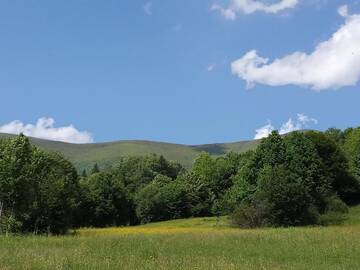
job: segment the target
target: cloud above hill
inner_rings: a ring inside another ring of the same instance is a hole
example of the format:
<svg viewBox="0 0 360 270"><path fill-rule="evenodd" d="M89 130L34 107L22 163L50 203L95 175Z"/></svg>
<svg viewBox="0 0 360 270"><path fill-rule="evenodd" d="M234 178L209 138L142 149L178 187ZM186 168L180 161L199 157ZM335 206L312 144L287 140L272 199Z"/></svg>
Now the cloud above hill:
<svg viewBox="0 0 360 270"><path fill-rule="evenodd" d="M87 143L91 143L94 141L92 135L85 131L80 131L76 129L73 125L61 127L55 127L55 120L52 118L48 118L44 117L39 119L35 125L31 124L26 124L20 121L16 120L6 124L0 127L0 132L3 133L14 134L18 134L22 133L27 136L44 139L56 141L60 141L64 142L80 144Z"/></svg>
<svg viewBox="0 0 360 270"><path fill-rule="evenodd" d="M302 130L308 127L312 124L316 124L319 122L315 119L310 117L305 115L306 114L297 114L297 118L295 121L291 118L286 122L282 124L279 130L279 134L286 134L295 131ZM256 130L256 134L254 138L255 139L260 139L268 137L275 128L272 124L270 120L266 125Z"/></svg>
<svg viewBox="0 0 360 270"><path fill-rule="evenodd" d="M233 62L231 66L233 74L246 81L248 88L254 87L256 83L272 86L294 85L298 86L309 87L317 91L331 89L338 89L347 86L353 86L357 84L360 79L360 14L353 15L349 15L347 6L341 6L338 11L341 16L345 18L345 23L333 34L331 38L317 45L313 52L309 54L298 51L277 59L271 62L266 58L259 56L256 50L251 50L239 59Z"/></svg>
<svg viewBox="0 0 360 270"><path fill-rule="evenodd" d="M253 0L231 0L231 1L228 7L224 7L220 5L216 4L212 4L211 10L217 11L226 19L231 20L235 20L238 14L251 14L257 12L261 12L274 14L288 9L294 8L299 2L299 0L280 0L275 3L268 4L263 1Z"/></svg>

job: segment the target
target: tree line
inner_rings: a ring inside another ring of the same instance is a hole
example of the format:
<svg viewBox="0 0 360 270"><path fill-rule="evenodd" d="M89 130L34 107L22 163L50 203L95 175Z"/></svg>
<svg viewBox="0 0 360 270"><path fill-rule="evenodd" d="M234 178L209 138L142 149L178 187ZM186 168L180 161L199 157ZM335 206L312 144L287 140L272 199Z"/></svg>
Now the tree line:
<svg viewBox="0 0 360 270"><path fill-rule="evenodd" d="M17 233L52 234L64 234L71 228L90 227L126 226L180 218L229 215L234 225L244 227L281 226L292 226L336 223L341 221L349 206L360 202L360 128L351 128L344 131L332 128L323 133L313 131L292 133L282 137L275 131L267 138L263 139L255 150L244 153L229 153L223 156L213 157L204 151L195 159L191 170L186 170L179 163L167 160L162 156L152 155L121 158L115 166L100 170L96 164L91 172L84 171L79 175L74 166L59 153L46 152L32 145L24 135L11 139L0 140L0 234Z"/></svg>

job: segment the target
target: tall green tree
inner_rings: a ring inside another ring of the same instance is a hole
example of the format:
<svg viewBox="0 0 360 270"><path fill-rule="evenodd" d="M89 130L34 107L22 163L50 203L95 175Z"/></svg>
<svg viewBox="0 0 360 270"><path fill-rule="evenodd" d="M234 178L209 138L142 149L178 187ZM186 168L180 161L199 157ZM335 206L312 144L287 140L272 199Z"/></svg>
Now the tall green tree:
<svg viewBox="0 0 360 270"><path fill-rule="evenodd" d="M321 213L326 207L326 202L325 198L329 196L332 192L332 179L330 178L313 142L302 132L295 132L286 136L284 140L286 147L286 162L284 163L291 172L296 174L300 180L302 184L308 191L314 203L318 208Z"/></svg>
<svg viewBox="0 0 360 270"><path fill-rule="evenodd" d="M261 171L259 179L259 184L253 200L260 200L266 202L269 208L267 210L264 217L268 223L274 226L292 226L314 224L318 222L319 214L317 208L313 205L313 201L309 193L307 188L296 173L288 169L283 165L278 165L274 167L267 165Z"/></svg>
<svg viewBox="0 0 360 270"><path fill-rule="evenodd" d="M3 224L2 230L7 232L12 229L10 224L3 221L15 221L11 223L18 225L15 227L20 227L23 220L27 218L28 208L33 195L33 187L31 181L31 169L32 147L28 139L23 134L13 139L9 139L1 141L0 146L0 204L1 208L0 219L0 224Z"/></svg>
<svg viewBox="0 0 360 270"><path fill-rule="evenodd" d="M344 145L344 149L346 154L349 161L350 171L357 179L359 182L360 180L360 128L355 128L357 129L353 129L347 134L346 139Z"/></svg>
<svg viewBox="0 0 360 270"><path fill-rule="evenodd" d="M31 166L32 182L34 192L29 214L29 218L25 224L25 230L37 233L45 233L64 234L73 224L73 215L78 205L78 201L80 189L77 171L71 163L58 153L47 153L39 149L35 148L33 154Z"/></svg>
<svg viewBox="0 0 360 270"><path fill-rule="evenodd" d="M141 223L145 223L173 219L190 217L191 212L188 195L184 182L174 180L164 184L157 181L154 181L145 187L137 194L136 203L136 212Z"/></svg>
<svg viewBox="0 0 360 270"><path fill-rule="evenodd" d="M333 191L339 195L342 200L349 203L353 202L360 195L359 190L360 192L359 184L353 176L350 171L349 163L341 146L342 145L335 142L343 139L335 139L338 137L342 137L340 130L335 130L330 131L336 135L330 136L328 135L329 131L324 134L324 133L312 131L307 132L306 135L314 144L321 159L323 164L323 168L326 170L327 176L330 179Z"/></svg>
<svg viewBox="0 0 360 270"><path fill-rule="evenodd" d="M17 230L22 232L43 233L53 233L58 234L65 233L67 229L71 226L72 211L76 206L78 187L78 176L76 171L72 164L57 153L47 153L31 145L28 139L25 136L21 135L15 138L0 142L0 198L2 209L0 219L2 230L7 232Z"/></svg>
<svg viewBox="0 0 360 270"><path fill-rule="evenodd" d="M95 174L100 172L100 170L97 163L95 163L91 171L91 175Z"/></svg>
<svg viewBox="0 0 360 270"><path fill-rule="evenodd" d="M101 227L114 226L127 225L132 223L133 215L132 211L134 207L131 200L128 195L125 187L121 181L110 171L108 172L102 172L92 175L87 178L82 180L81 184L82 190L82 201L80 207L80 213L83 217L83 220L77 221L83 226L92 226Z"/></svg>
<svg viewBox="0 0 360 270"><path fill-rule="evenodd" d="M86 169L83 169L81 176L81 177L86 178L88 176L87 173Z"/></svg>

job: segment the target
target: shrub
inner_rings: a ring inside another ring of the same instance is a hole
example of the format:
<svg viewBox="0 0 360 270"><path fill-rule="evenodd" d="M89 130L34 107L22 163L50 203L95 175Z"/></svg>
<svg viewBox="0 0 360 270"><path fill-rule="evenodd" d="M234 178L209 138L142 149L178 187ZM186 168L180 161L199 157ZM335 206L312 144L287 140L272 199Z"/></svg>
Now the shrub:
<svg viewBox="0 0 360 270"><path fill-rule="evenodd" d="M348 213L348 208L346 204L337 196L333 195L326 200L327 203L326 212L336 212L344 214Z"/></svg>
<svg viewBox="0 0 360 270"><path fill-rule="evenodd" d="M347 205L336 196L331 197L327 199L327 204L326 211L324 214L320 216L320 224L325 226L328 225L338 225L344 222L346 218L346 214L348 213L348 209Z"/></svg>
<svg viewBox="0 0 360 270"><path fill-rule="evenodd" d="M155 180L139 191L135 199L136 205L136 210L137 216L142 223L146 223L186 217L190 217L190 206L188 202L188 197L187 192L183 183L179 181L172 181L168 183L160 182Z"/></svg>
<svg viewBox="0 0 360 270"><path fill-rule="evenodd" d="M268 217L269 210L272 206L266 201L253 201L251 202L242 202L235 210L230 217L232 225L243 228L247 228L264 227L270 225Z"/></svg>
<svg viewBox="0 0 360 270"><path fill-rule="evenodd" d="M320 216L320 219L319 224L324 226L335 225L339 225L343 223L346 219L346 215L344 213L336 212L328 212Z"/></svg>
<svg viewBox="0 0 360 270"><path fill-rule="evenodd" d="M22 226L22 223L15 218L15 217L11 215L9 216L3 215L0 220L0 234L16 233L20 231Z"/></svg>
<svg viewBox="0 0 360 270"><path fill-rule="evenodd" d="M268 221L272 226L291 226L312 224L317 222L317 215L310 196L307 189L298 178L296 174L294 174L283 166L278 166L272 167L266 166L260 174L258 187L254 196L257 200L268 201L270 204L267 215Z"/></svg>

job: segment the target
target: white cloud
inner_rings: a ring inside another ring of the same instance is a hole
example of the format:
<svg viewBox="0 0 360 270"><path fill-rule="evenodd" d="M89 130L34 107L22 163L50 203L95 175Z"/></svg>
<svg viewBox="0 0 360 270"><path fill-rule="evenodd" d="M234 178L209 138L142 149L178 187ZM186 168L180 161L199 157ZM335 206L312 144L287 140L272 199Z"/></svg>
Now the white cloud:
<svg viewBox="0 0 360 270"><path fill-rule="evenodd" d="M345 18L348 17L349 13L348 15L348 6L346 5L342 5L344 6L340 6L338 9L338 12L340 16L345 17Z"/></svg>
<svg viewBox="0 0 360 270"><path fill-rule="evenodd" d="M213 63L213 64L208 65L207 67L207 71L210 72L214 70L216 66L217 65Z"/></svg>
<svg viewBox="0 0 360 270"><path fill-rule="evenodd" d="M286 123L282 124L279 130L279 134L283 135L291 132L305 129L309 127L309 125L313 124L317 124L319 122L314 118L312 118L303 114L297 114L297 118L295 122L291 117ZM256 130L256 134L254 138L255 139L260 139L268 137L275 128L274 127L271 123L272 122L268 121L268 124Z"/></svg>
<svg viewBox="0 0 360 270"><path fill-rule="evenodd" d="M143 7L143 9L146 14L150 16L152 15L152 2L147 2Z"/></svg>
<svg viewBox="0 0 360 270"><path fill-rule="evenodd" d="M312 118L301 113L302 114L297 114L297 120L301 125L305 126L312 123L314 124L318 124L318 120L314 118Z"/></svg>
<svg viewBox="0 0 360 270"><path fill-rule="evenodd" d="M222 16L229 20L235 20L236 18L236 14L234 10L230 8L224 8L219 5L215 4L213 6L212 4L211 10L219 11Z"/></svg>
<svg viewBox="0 0 360 270"><path fill-rule="evenodd" d="M268 121L268 124L256 130L256 134L254 138L255 140L260 139L268 137L271 133L271 132L275 130L274 126L272 125L270 121Z"/></svg>
<svg viewBox="0 0 360 270"><path fill-rule="evenodd" d="M296 7L300 0L279 0L275 3L268 4L263 1L253 0L231 0L229 7L225 8L217 4L212 4L211 10L219 11L222 16L229 20L235 20L238 13L247 14L251 14L257 12L262 12L275 14L284 10L289 9Z"/></svg>
<svg viewBox="0 0 360 270"><path fill-rule="evenodd" d="M82 131L77 130L73 125L55 128L54 125L56 121L52 118L40 118L35 125L31 124L26 124L20 121L16 120L2 126L0 126L0 132L3 133L14 134L18 134L22 133L27 136L56 141L59 141L71 143L80 143L78 144L87 143L93 143L93 138L90 133Z"/></svg>
<svg viewBox="0 0 360 270"><path fill-rule="evenodd" d="M282 125L279 131L280 134L286 134L293 131L299 130L298 125L297 127L297 123L293 123L295 122L290 118L286 123L282 124Z"/></svg>
<svg viewBox="0 0 360 270"><path fill-rule="evenodd" d="M343 6L338 11L342 16L346 18L346 22L334 33L330 39L319 44L312 53L308 54L301 52L295 52L282 58L276 59L270 64L268 58L259 57L256 50L249 51L241 58L232 63L232 72L247 82L248 89L252 87L257 83L273 86L295 85L309 87L316 90L335 89L347 86L355 86L360 79L360 14L356 15L348 15L347 7Z"/></svg>

